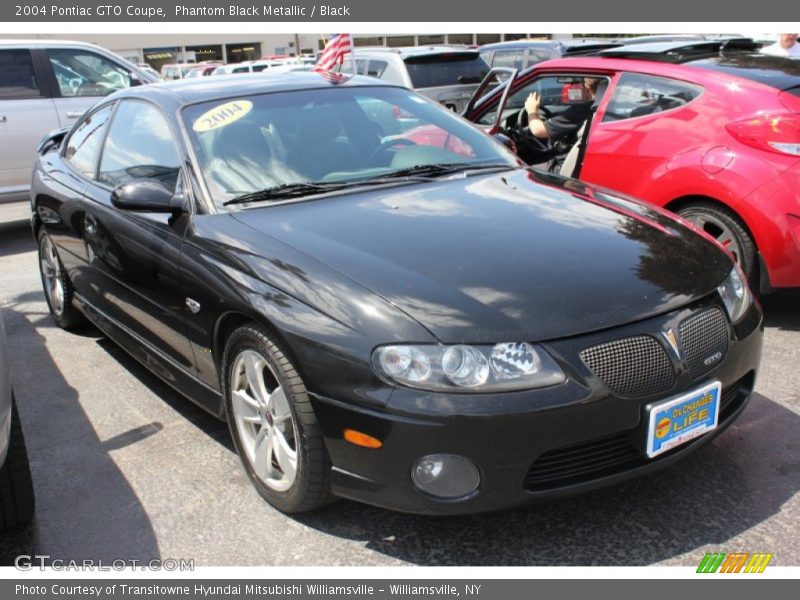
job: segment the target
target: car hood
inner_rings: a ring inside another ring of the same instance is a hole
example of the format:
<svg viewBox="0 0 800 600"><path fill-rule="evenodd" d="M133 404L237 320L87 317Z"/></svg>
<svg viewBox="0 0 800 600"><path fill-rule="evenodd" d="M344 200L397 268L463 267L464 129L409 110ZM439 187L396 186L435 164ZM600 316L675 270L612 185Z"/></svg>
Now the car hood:
<svg viewBox="0 0 800 600"><path fill-rule="evenodd" d="M721 248L662 211L608 191L549 174L524 169L497 174L455 178L248 209L234 213L239 221L291 246L351 278L414 318L443 343L515 341L541 341L612 327L675 309L714 291L730 272L732 261Z"/></svg>

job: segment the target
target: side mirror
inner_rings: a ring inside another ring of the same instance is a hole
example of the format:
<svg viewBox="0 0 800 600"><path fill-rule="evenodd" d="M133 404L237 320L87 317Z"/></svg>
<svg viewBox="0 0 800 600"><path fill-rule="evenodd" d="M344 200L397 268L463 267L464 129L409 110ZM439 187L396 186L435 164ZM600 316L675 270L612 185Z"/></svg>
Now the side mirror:
<svg viewBox="0 0 800 600"><path fill-rule="evenodd" d="M44 154L50 150L59 146L64 139L66 135L70 130L70 128L64 128L58 129L52 131L43 137L36 149L36 152L41 155Z"/></svg>
<svg viewBox="0 0 800 600"><path fill-rule="evenodd" d="M179 213L185 211L184 194L176 194L165 187L159 181L152 179L136 179L117 186L111 193L111 199L112 205L119 209L144 212L171 213Z"/></svg>

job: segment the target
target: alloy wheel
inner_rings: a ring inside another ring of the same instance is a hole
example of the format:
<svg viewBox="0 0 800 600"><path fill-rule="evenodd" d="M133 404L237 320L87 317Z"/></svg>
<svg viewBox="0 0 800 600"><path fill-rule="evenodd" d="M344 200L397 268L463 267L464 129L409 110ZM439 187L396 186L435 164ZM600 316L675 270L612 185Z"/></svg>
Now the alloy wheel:
<svg viewBox="0 0 800 600"><path fill-rule="evenodd" d="M737 235L728 224L715 216L702 211L691 210L681 214L686 219L697 227L713 237L721 246L733 254L739 264L742 263L743 250L739 239Z"/></svg>
<svg viewBox="0 0 800 600"><path fill-rule="evenodd" d="M246 456L256 476L274 491L283 492L291 488L296 478L298 465L297 440L297 428L285 391L265 358L255 350L245 350L236 355L231 374L231 401L234 419Z"/></svg>
<svg viewBox="0 0 800 600"><path fill-rule="evenodd" d="M60 263L56 253L55 245L49 235L42 238L40 249L40 266L44 282L44 287L47 298L54 315L57 317L61 316L64 310L64 300L65 296L62 278Z"/></svg>

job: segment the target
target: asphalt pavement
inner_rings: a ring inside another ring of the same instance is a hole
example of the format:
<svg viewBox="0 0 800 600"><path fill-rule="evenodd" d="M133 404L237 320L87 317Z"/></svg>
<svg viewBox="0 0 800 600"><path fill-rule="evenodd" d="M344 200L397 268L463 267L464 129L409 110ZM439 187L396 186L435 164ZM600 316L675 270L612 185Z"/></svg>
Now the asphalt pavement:
<svg viewBox="0 0 800 600"><path fill-rule="evenodd" d="M741 418L718 438L675 467L629 483L549 504L492 514L452 518L416 517L343 501L312 514L288 517L272 509L252 489L233 449L226 427L164 384L89 325L71 333L58 329L49 318L38 274L35 245L25 223L0 226L0 302L11 347L12 377L31 462L37 500L35 521L25 530L0 534L0 564L11 564L19 554L43 554L62 559L194 559L196 565L697 565L707 551L773 552L773 565L800 565L800 362L800 292L779 292L765 299L767 326L762 367L754 396Z"/></svg>

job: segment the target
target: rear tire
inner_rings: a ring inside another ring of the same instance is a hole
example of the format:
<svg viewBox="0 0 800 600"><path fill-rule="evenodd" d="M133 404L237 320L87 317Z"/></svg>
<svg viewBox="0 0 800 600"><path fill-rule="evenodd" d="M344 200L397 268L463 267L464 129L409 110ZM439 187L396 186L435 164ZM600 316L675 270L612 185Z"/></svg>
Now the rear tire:
<svg viewBox="0 0 800 600"><path fill-rule="evenodd" d="M321 507L332 499L330 489L330 460L303 381L280 343L270 331L254 322L235 330L228 339L222 361L226 412L232 438L245 470L255 488L266 501L283 513L300 513Z"/></svg>
<svg viewBox="0 0 800 600"><path fill-rule="evenodd" d="M16 408L16 404L12 402L11 425L9 444L5 462L0 470L0 531L25 525L33 518L35 504L33 484L22 430Z"/></svg>
<svg viewBox="0 0 800 600"><path fill-rule="evenodd" d="M54 242L47 232L42 227L38 236L39 264L42 283L45 296L51 316L58 326L64 329L70 329L84 322L85 318L72 304L74 296L74 288L61 262Z"/></svg>
<svg viewBox="0 0 800 600"><path fill-rule="evenodd" d="M757 249L754 241L741 219L734 213L728 209L709 202L698 202L681 207L677 213L713 237L734 255L738 263L744 272L752 288L757 290L759 285L758 270Z"/></svg>

